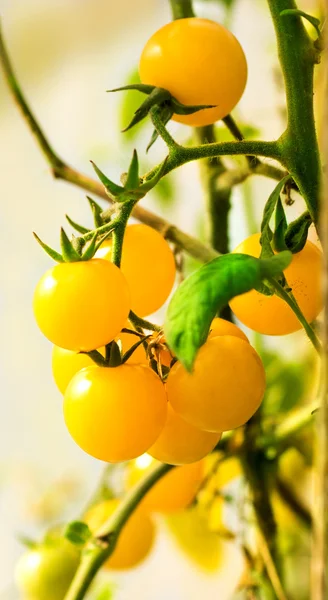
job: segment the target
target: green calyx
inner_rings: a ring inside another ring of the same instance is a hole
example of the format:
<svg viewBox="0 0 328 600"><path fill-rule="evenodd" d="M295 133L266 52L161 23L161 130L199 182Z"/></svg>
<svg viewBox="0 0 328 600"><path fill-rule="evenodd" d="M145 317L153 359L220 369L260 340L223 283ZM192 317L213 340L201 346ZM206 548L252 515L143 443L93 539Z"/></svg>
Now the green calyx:
<svg viewBox="0 0 328 600"><path fill-rule="evenodd" d="M184 115L189 115L204 109L214 108L216 105L185 105L181 103L166 89L140 83L141 84L133 84L107 91L112 92L132 90L138 91L147 95L146 99L137 110L129 124L122 132L126 132L145 118L154 107L157 107L161 120L164 125L172 118L173 114ZM158 135L156 129L152 135L147 151L157 139Z"/></svg>
<svg viewBox="0 0 328 600"><path fill-rule="evenodd" d="M48 255L54 260L59 263L87 261L93 258L98 249L103 242L110 234L111 230L102 235L96 230L90 239L86 240L82 237L76 237L73 235L71 241L68 237L64 229L61 228L60 242L61 246L61 254L43 242L34 231L33 233L34 237Z"/></svg>
<svg viewBox="0 0 328 600"><path fill-rule="evenodd" d="M112 181L91 161L93 167L99 179L104 186L107 193L112 201L122 203L130 201L138 202L142 198L155 186L165 173L166 164L167 160L164 160L154 175L149 179L142 179L139 174L139 162L136 150L134 150L131 162L127 173L124 173L122 177L123 185L118 185Z"/></svg>
<svg viewBox="0 0 328 600"><path fill-rule="evenodd" d="M140 345L145 343L152 335L145 336L145 335L135 331L127 329L123 329L123 331L135 335L139 339L124 353L122 353L120 345L115 340L106 345L105 358L100 352L96 350L85 352L80 352L83 354L87 354L94 362L97 366L114 368L126 363Z"/></svg>

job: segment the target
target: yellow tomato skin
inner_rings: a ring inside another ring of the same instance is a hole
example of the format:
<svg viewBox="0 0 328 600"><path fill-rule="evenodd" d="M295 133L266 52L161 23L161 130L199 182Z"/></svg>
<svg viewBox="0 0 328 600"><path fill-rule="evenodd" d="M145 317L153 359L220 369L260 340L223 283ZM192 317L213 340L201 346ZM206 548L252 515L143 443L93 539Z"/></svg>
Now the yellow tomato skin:
<svg viewBox="0 0 328 600"><path fill-rule="evenodd" d="M262 334L271 335L285 335L300 330L302 326L290 307L280 298L276 295L268 296L261 294L255 290L251 291L236 297L230 301L230 307L238 319L248 327ZM322 307L321 279L322 269L322 253L320 249L308 240L303 249L298 253L293 255L292 263L285 269L284 274L301 309L307 320L311 322L317 317ZM233 252L259 257L261 252L260 239L260 234L254 234L242 242Z"/></svg>
<svg viewBox="0 0 328 600"><path fill-rule="evenodd" d="M84 369L76 374L67 387L64 398L64 415L67 427L75 442L86 452L92 456L101 460L114 463L132 459L147 451L160 434L165 424L167 413L167 403L164 387L158 376L148 367L141 365L129 365L125 364L114 368L93 366Z"/></svg>
<svg viewBox="0 0 328 600"><path fill-rule="evenodd" d="M38 325L44 335L57 346L74 351L87 351L101 347L113 340L124 326L130 309L129 291L125 278L117 267L108 261L97 259L86 261L58 264L46 272L37 285L34 294L33 305L35 317Z"/></svg>
<svg viewBox="0 0 328 600"><path fill-rule="evenodd" d="M154 524L148 515L139 509L133 512L124 526L120 534L113 553L108 559L104 565L105 569L112 569L119 570L130 569L141 563L148 555L152 547L155 536L155 528ZM103 502L96 505L89 510L85 516L84 520L94 534L100 528L119 506L119 499L111 499Z"/></svg>
<svg viewBox="0 0 328 600"><path fill-rule="evenodd" d="M221 438L221 434L201 430L188 423L177 414L168 403L168 415L166 423L161 433L153 445L149 448L148 453L153 457L162 462L174 465L180 465L192 463L200 460L212 451Z"/></svg>
<svg viewBox="0 0 328 600"><path fill-rule="evenodd" d="M245 341L249 342L247 337L242 330L233 323L221 318L217 317L217 318L213 319L208 337L208 339L219 336L227 335L239 337Z"/></svg>
<svg viewBox="0 0 328 600"><path fill-rule="evenodd" d="M126 228L124 237L121 269L129 286L131 297L131 310L140 316L147 316L159 309L167 299L172 289L175 279L176 270L174 256L168 244L162 235L152 228L143 224L133 224ZM112 240L110 239L105 241L96 253L97 257L110 260Z"/></svg>
<svg viewBox="0 0 328 600"><path fill-rule="evenodd" d="M244 53L239 43L232 33L221 25L210 20L199 18L185 18L168 23L156 32L147 42L142 52L139 67L140 76L142 83L164 88L168 90L177 100L186 105L212 105L216 108L202 110L189 116L174 115L174 120L186 124L194 126L202 126L214 123L227 115L236 106L244 91L247 79L247 65Z"/></svg>
<svg viewBox="0 0 328 600"><path fill-rule="evenodd" d="M169 514L181 511L191 504L205 476L204 469L204 461L199 461L194 463L174 468L162 477L149 491L144 498L140 505L141 508L147 511L165 514ZM152 459L146 468L138 466L138 458L137 461L131 461L128 466L126 482L126 488L129 489L139 481L143 476L157 465L158 461Z"/></svg>
<svg viewBox="0 0 328 600"><path fill-rule="evenodd" d="M75 352L61 348L54 345L52 355L52 371L55 382L60 392L64 394L69 383L75 374L86 367L95 365L95 363L88 355ZM101 347L100 351L103 356L105 356L105 349Z"/></svg>
<svg viewBox="0 0 328 600"><path fill-rule="evenodd" d="M167 391L168 399L175 411L184 419L196 427L209 431L220 432L236 428L244 424L257 410L262 400L265 389L265 374L261 360L249 343L237 337L231 336L220 336L208 340L200 349L196 358L192 374L187 372L181 363L177 362L171 369L167 382Z"/></svg>

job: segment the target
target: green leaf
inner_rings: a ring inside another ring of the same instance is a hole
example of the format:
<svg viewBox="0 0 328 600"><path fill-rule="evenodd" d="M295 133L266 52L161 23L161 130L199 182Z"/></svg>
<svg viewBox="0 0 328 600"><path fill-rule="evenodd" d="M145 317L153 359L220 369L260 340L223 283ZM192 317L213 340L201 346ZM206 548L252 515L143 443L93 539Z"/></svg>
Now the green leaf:
<svg viewBox="0 0 328 600"><path fill-rule="evenodd" d="M317 18L302 11L298 9L286 9L280 12L280 16L295 16L302 17L309 21L313 26L316 30L319 38L321 34L320 25L320 20Z"/></svg>
<svg viewBox="0 0 328 600"><path fill-rule="evenodd" d="M164 330L168 345L189 372L191 371L197 352L207 338L212 320L219 311L234 297L249 291L258 285L263 280L269 277L273 277L282 272L291 262L292 255L287 251L267 259L259 259L243 254L230 254L218 257L204 265L185 280L176 291L169 305Z"/></svg>
<svg viewBox="0 0 328 600"><path fill-rule="evenodd" d="M88 540L92 537L92 533L89 528L87 524L81 521L73 521L68 524L65 530L64 535L69 541L75 545L80 546L85 545Z"/></svg>
<svg viewBox="0 0 328 600"><path fill-rule="evenodd" d="M292 222L290 224L287 229L285 237L285 241L288 248L292 253L296 253L301 251L303 249L308 237L308 229L312 223L312 219L309 213L306 210L302 215Z"/></svg>
<svg viewBox="0 0 328 600"><path fill-rule="evenodd" d="M119 186L110 180L97 166L92 160L91 163L99 179L104 186L110 197L114 197L114 199L118 196L124 192L124 188L120 186Z"/></svg>
<svg viewBox="0 0 328 600"><path fill-rule="evenodd" d="M127 178L125 184L125 189L128 190L134 190L138 188L140 183L139 176L139 164L137 152L138 151L134 150L132 159L129 168L127 175Z"/></svg>
<svg viewBox="0 0 328 600"><path fill-rule="evenodd" d="M59 263L61 263L65 262L64 259L61 254L60 254L53 249L42 241L34 231L33 235L37 241L40 245L50 257L54 260Z"/></svg>
<svg viewBox="0 0 328 600"><path fill-rule="evenodd" d="M280 252L288 249L285 240L285 236L287 228L288 227L285 213L284 208L282 204L280 196L279 195L276 207L275 218L275 229L273 237L273 242L274 248L276 252Z"/></svg>
<svg viewBox="0 0 328 600"><path fill-rule="evenodd" d="M61 229L60 241L61 245L62 255L65 262L73 262L80 261L81 257L78 253L73 246L72 242L69 239L64 229L62 227Z"/></svg>

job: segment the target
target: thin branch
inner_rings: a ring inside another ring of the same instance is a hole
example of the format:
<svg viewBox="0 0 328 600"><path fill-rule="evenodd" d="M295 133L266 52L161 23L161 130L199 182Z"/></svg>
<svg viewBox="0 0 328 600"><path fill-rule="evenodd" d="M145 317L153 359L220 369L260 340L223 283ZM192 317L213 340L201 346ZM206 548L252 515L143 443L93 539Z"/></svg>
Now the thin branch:
<svg viewBox="0 0 328 600"><path fill-rule="evenodd" d="M94 194L110 203L111 201L102 185L97 181L81 173L67 164L57 155L35 117L22 91L15 74L9 58L1 31L1 22L0 24L0 61L2 65L5 77L10 90L16 103L35 138L43 154L51 169L52 174L55 178L63 180L81 188L90 193ZM161 217L140 206L136 206L133 212L133 216L138 220L152 227L164 235L168 240L182 248L192 256L202 262L206 262L217 256L216 252L198 240L187 234Z"/></svg>
<svg viewBox="0 0 328 600"><path fill-rule="evenodd" d="M131 490L122 500L118 508L103 526L97 532L96 536L88 546L83 554L80 565L77 571L70 587L65 597L65 600L82 600L95 576L99 569L102 565L114 551L117 541L120 532L131 515L146 494L157 481L174 467L164 464L157 466L148 474L135 486Z"/></svg>
<svg viewBox="0 0 328 600"><path fill-rule="evenodd" d="M259 544L259 548L265 567L273 589L275 593L278 600L288 600L288 599L282 585L269 545L260 525L259 524L258 530Z"/></svg>

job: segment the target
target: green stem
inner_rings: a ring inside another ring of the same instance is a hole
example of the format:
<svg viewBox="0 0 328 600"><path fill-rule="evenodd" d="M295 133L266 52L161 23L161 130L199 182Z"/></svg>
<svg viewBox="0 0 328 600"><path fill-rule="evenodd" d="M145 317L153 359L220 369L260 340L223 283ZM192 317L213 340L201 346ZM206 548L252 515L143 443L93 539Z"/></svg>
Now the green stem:
<svg viewBox="0 0 328 600"><path fill-rule="evenodd" d="M311 326L306 319L304 315L298 305L294 297L291 293L286 291L283 286L274 279L270 279L270 282L278 296L284 300L290 307L293 311L302 325L315 349L321 356L322 350L322 346L315 332Z"/></svg>
<svg viewBox="0 0 328 600"><path fill-rule="evenodd" d="M88 546L83 554L81 562L71 585L65 597L65 600L82 600L89 588L95 576L100 568L113 552L115 548L119 534L133 512L151 487L173 467L165 464L160 464L141 480L124 498L121 502L118 508L97 533L97 537Z"/></svg>
<svg viewBox="0 0 328 600"><path fill-rule="evenodd" d="M310 37L307 33L301 16L291 15L280 16L283 10L298 8L294 0L268 0L268 2L276 33L279 58L284 78L287 104L287 114L288 118L287 129L280 140L283 163L294 179L307 205L310 214L315 224L318 225L319 211L319 201L321 182L321 166L315 126L313 103L313 80L314 66L317 59L317 52Z"/></svg>
<svg viewBox="0 0 328 600"><path fill-rule="evenodd" d="M179 19L191 17L194 17L195 15L193 11L192 4L192 0L170 0L170 2L172 13L173 19Z"/></svg>
<svg viewBox="0 0 328 600"><path fill-rule="evenodd" d="M120 207L118 217L114 220L116 221L116 225L113 231L112 238L112 252L111 257L112 261L116 266L121 267L121 261L124 237L126 226L131 215L135 203L134 199L123 203Z"/></svg>

